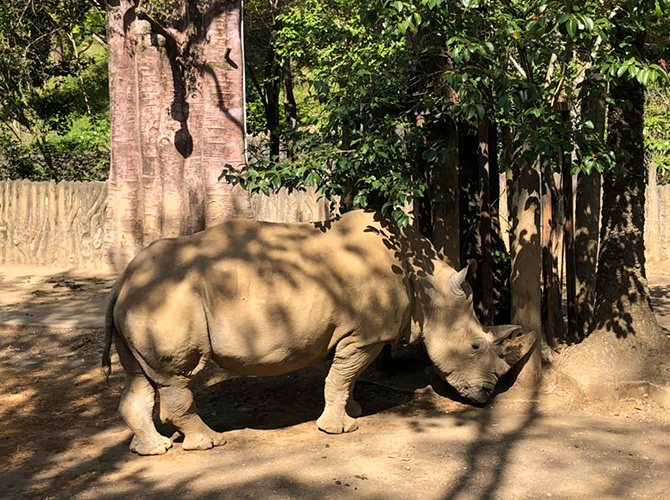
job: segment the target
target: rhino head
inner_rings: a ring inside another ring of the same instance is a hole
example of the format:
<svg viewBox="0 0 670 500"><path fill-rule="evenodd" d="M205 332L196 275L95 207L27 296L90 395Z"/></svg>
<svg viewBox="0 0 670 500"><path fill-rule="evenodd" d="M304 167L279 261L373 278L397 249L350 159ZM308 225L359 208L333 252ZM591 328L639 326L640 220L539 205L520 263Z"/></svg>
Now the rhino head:
<svg viewBox="0 0 670 500"><path fill-rule="evenodd" d="M426 293L422 334L424 344L438 374L462 396L476 403L486 403L492 395L499 378L506 373L529 352L536 340L535 332L523 333L521 327L516 325L508 325L484 327L474 314L472 292L467 280L476 270L476 263L471 261L458 273L442 262L435 262L435 272L423 279L423 288Z"/></svg>

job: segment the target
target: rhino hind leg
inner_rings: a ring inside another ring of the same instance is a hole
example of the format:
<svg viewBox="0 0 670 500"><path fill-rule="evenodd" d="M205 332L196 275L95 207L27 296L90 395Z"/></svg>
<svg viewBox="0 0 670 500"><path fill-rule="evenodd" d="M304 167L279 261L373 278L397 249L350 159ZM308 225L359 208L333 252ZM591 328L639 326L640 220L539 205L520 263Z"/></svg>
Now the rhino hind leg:
<svg viewBox="0 0 670 500"><path fill-rule="evenodd" d="M224 445L226 442L222 434L213 430L203 422L197 413L193 395L188 385L188 381L176 377L171 384L159 387L161 420L175 425L184 436L182 446L183 450L206 450L215 446Z"/></svg>
<svg viewBox="0 0 670 500"><path fill-rule="evenodd" d="M130 444L130 450L141 455L158 455L166 453L172 446L170 439L158 433L153 421L153 410L155 402L155 389L148 379L123 342L116 342L118 354L126 375L125 385L119 406L119 413L123 419L133 432L134 436Z"/></svg>
<svg viewBox="0 0 670 500"><path fill-rule="evenodd" d="M354 385L358 377L375 358L381 350L382 344L362 347L358 346L347 337L336 346L335 355L326 380L324 392L325 400L325 408L322 414L317 420L318 428L327 433L336 434L355 431L358 427L354 417L361 415L361 409L359 404L351 398Z"/></svg>

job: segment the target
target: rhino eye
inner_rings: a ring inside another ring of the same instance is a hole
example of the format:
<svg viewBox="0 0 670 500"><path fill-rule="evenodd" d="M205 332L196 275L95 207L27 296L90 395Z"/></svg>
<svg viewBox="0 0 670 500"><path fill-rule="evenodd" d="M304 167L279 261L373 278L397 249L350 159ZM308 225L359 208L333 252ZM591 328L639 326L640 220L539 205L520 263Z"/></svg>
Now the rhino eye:
<svg viewBox="0 0 670 500"><path fill-rule="evenodd" d="M473 350L478 350L480 346L479 344L475 343L471 345Z"/></svg>

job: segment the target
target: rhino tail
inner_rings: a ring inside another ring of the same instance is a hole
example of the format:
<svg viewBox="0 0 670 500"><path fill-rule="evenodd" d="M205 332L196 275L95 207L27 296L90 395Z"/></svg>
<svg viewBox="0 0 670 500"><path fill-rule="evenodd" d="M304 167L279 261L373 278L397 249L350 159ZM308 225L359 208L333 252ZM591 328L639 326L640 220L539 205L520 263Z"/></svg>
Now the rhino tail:
<svg viewBox="0 0 670 500"><path fill-rule="evenodd" d="M103 351L102 353L101 368L106 381L109 385L109 379L112 370L111 365L111 359L110 355L111 347L114 335L118 335L113 316L114 308L124 281L121 276L114 285L111 291L105 317L105 338Z"/></svg>

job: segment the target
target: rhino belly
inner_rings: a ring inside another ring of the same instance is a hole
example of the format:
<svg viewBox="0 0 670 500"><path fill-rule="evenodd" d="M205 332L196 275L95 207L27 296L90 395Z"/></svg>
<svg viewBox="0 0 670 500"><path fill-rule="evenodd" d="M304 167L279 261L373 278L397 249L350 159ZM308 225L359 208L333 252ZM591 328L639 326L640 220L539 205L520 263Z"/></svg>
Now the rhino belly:
<svg viewBox="0 0 670 500"><path fill-rule="evenodd" d="M333 308L325 298L295 292L291 294L266 293L252 293L219 300L210 304L210 339L213 361L223 368L247 375L268 376L282 374L319 363L326 359L347 325L338 320Z"/></svg>
<svg viewBox="0 0 670 500"><path fill-rule="evenodd" d="M212 346L212 360L221 367L241 374L257 376L271 376L283 374L320 363L328 358L336 328L322 330L314 329L307 331L290 331L279 325L261 330L248 325L210 333Z"/></svg>

